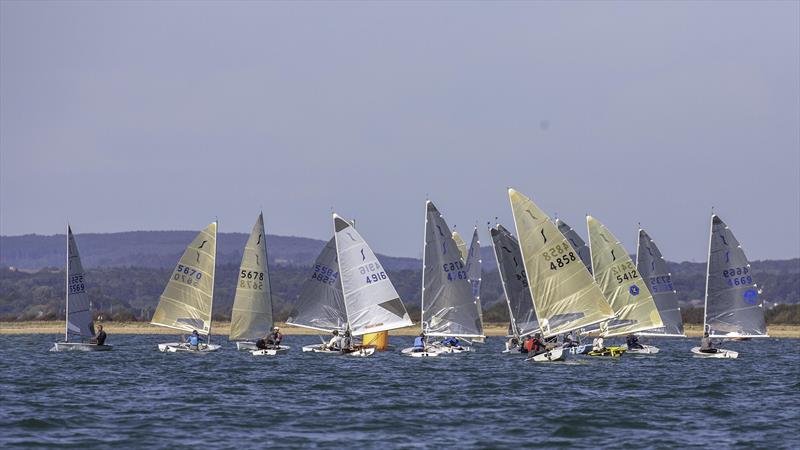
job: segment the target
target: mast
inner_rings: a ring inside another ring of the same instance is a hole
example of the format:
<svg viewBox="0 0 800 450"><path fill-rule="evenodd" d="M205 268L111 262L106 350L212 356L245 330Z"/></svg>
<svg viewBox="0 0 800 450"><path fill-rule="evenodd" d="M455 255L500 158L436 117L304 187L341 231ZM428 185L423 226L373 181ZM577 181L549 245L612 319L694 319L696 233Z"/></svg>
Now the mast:
<svg viewBox="0 0 800 450"><path fill-rule="evenodd" d="M426 198L425 206L425 210L423 228L423 242L422 263L423 265L422 270L421 299L420 320L421 332L425 333L424 313L425 283L426 260L427 238L426 239L427 230L428 216L427 211L430 200ZM427 335L426 340L427 342Z"/></svg>
<svg viewBox="0 0 800 450"><path fill-rule="evenodd" d="M216 255L218 220L215 220L214 239L215 243L214 248L214 263L212 267L212 275L210 309L209 325L208 336L208 340L207 344L210 345L212 336L212 331L211 331L213 319L213 299L215 279L216 263Z"/></svg>
<svg viewBox="0 0 800 450"><path fill-rule="evenodd" d="M709 280L711 257L711 242L713 234L713 220L714 216L713 207L712 208L711 222L709 228L708 250L707 257L707 263L706 278L704 300L704 313L703 332L705 335L707 323L707 315L708 293Z"/></svg>
<svg viewBox="0 0 800 450"><path fill-rule="evenodd" d="M265 242L264 246L265 262L264 261L267 280L269 285L268 296L270 303L270 310L272 319L272 327L275 327L274 305L272 293L272 286L269 268L268 257L268 248L266 242L266 231L264 227L263 233ZM260 211L260 216L262 219L262 225L263 223L263 210ZM269 330L270 333L273 330Z"/></svg>
<svg viewBox="0 0 800 450"><path fill-rule="evenodd" d="M344 291L342 272L341 266L340 264L339 270L340 276L339 274L338 281L339 285L342 291L343 300L343 304L345 312L346 322L345 327L345 331L349 333L350 327L350 318L347 307L346 295ZM338 263L340 260L340 252L338 239L336 237L337 230L336 229L336 224L335 220L338 215L334 212L332 216L334 227L333 226L334 232L334 242L336 247L337 261ZM351 337L351 344L352 342L352 335Z"/></svg>
<svg viewBox="0 0 800 450"><path fill-rule="evenodd" d="M70 262L69 241L71 230L69 224L68 224L66 244L67 244L66 253L65 280L65 342L68 342L69 330L69 268Z"/></svg>
<svg viewBox="0 0 800 450"><path fill-rule="evenodd" d="M499 260L497 256L497 251L494 239L491 239L496 262L498 267L498 272L500 276L501 283L508 308L510 321L512 332L515 338L519 339L519 332L516 323L506 285L506 280ZM491 235L491 228L490 230L490 237Z"/></svg>

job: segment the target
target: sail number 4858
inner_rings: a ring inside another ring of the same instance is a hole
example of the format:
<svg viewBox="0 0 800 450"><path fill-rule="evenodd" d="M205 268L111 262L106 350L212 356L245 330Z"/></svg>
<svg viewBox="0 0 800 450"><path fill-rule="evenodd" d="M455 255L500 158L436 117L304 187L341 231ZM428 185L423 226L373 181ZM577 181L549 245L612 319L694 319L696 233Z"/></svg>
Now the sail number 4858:
<svg viewBox="0 0 800 450"><path fill-rule="evenodd" d="M556 245L543 252L542 255L545 261L550 263L550 270L554 271L566 266L571 262L577 261L577 257L569 244L565 242Z"/></svg>

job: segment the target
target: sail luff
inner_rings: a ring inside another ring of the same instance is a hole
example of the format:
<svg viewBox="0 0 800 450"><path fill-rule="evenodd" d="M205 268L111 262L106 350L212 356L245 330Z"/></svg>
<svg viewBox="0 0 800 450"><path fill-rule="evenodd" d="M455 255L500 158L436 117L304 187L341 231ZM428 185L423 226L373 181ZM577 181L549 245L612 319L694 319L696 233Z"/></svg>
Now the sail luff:
<svg viewBox="0 0 800 450"><path fill-rule="evenodd" d="M68 223L67 229L66 252L65 277L65 336L64 341L67 342L69 341L69 301L70 269L70 237L72 234L70 225Z"/></svg>
<svg viewBox="0 0 800 450"><path fill-rule="evenodd" d="M484 324L483 317L483 312L481 303L480 290L482 279L482 263L480 253L480 242L478 232L476 226L473 232L472 240L465 260L468 279L472 288L472 294L475 301L479 316L481 327L482 331Z"/></svg>
<svg viewBox="0 0 800 450"><path fill-rule="evenodd" d="M545 337L556 335L591 325L611 318L614 314L597 285L564 236L550 220L546 213L528 198L513 189L509 189L509 196L525 269L529 282L529 288L539 323Z"/></svg>
<svg viewBox="0 0 800 450"><path fill-rule="evenodd" d="M713 221L714 215L712 207L712 212L710 220L709 229L708 245L707 260L707 267L705 283L704 304L704 312L703 316L704 320L703 327L703 331L704 333L708 331L707 319L708 317L708 294L709 282L711 267L711 248L713 233Z"/></svg>

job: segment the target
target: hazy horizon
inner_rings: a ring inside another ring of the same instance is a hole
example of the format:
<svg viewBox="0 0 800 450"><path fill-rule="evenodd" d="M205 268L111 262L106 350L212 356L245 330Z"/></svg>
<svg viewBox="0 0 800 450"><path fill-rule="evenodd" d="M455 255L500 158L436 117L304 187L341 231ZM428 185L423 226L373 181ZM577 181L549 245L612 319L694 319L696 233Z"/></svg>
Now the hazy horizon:
<svg viewBox="0 0 800 450"><path fill-rule="evenodd" d="M386 255L420 257L427 196L464 235L477 223L483 247L490 245L485 223L499 221L514 232L506 189L509 185L529 196L551 216L562 218L586 237L585 213L598 218L633 254L639 221L670 261L705 261L711 206L734 231L750 260L800 257L800 2L400 3L0 2L0 235L63 234L68 220L77 233L169 230L194 231L218 217L221 232L248 232L262 209L268 234L326 239L332 235L331 210L352 219L375 251Z"/></svg>

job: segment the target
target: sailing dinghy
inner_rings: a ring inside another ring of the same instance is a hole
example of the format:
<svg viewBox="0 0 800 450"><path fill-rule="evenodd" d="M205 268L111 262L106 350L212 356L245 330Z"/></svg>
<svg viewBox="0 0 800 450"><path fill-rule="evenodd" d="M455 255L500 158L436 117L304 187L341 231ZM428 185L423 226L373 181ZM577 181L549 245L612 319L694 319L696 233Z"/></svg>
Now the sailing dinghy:
<svg viewBox="0 0 800 450"><path fill-rule="evenodd" d="M636 334L643 336L668 337L685 337L680 309L678 305L677 294L673 286L672 274L668 270L667 264L656 244L644 229L640 228L638 234L636 266L642 279L650 290L663 323L662 327L642 331ZM650 353L645 351L652 346L644 346L646 349L628 349L628 353Z"/></svg>
<svg viewBox="0 0 800 450"><path fill-rule="evenodd" d="M762 292L754 281L750 264L739 242L726 224L716 214L712 214L709 241L704 317L704 329L711 338L737 339L760 338L768 337L763 308L763 301L760 297ZM691 350L695 355L710 358L737 358L739 353L719 348L716 353L701 353L698 346ZM728 356L722 356L718 354L723 352Z"/></svg>
<svg viewBox="0 0 800 450"><path fill-rule="evenodd" d="M384 268L363 238L348 221L333 213L334 236L318 258L311 277L305 281L298 305L286 322L294 325L324 331L342 330L353 338L366 334L392 330L412 325L409 315ZM331 354L345 354L351 356L370 356L376 351L374 346L347 345L343 351L332 351L324 345L303 346L303 352Z"/></svg>
<svg viewBox="0 0 800 450"><path fill-rule="evenodd" d="M622 245L604 225L591 216L587 216L587 224L589 232L590 251L594 277L615 313L615 318L601 324L600 331L603 337L623 336L662 327L663 323L650 290L642 279L632 260ZM636 353L658 353L657 347L643 345L644 348Z"/></svg>
<svg viewBox="0 0 800 450"><path fill-rule="evenodd" d="M199 232L180 258L161 296L156 310L151 320L151 324L190 333L196 331L209 340L205 343L201 343L195 348L190 347L187 343L175 342L158 344L158 349L162 352L173 353L180 352L203 353L213 352L220 349L220 345L210 344L215 267L217 231L216 220Z"/></svg>
<svg viewBox="0 0 800 450"><path fill-rule="evenodd" d="M502 353L519 353L521 343L521 339L539 330L539 325L534 308L527 277L525 271L518 241L506 228L498 224L489 230L503 290L509 312L509 334L517 343L516 347L506 349Z"/></svg>
<svg viewBox="0 0 800 450"><path fill-rule="evenodd" d="M266 246L266 238L262 213L258 216L244 249L238 277L238 282L233 303L229 336L229 341L235 341L238 350L249 350L254 356L274 355L288 351L289 347L281 345L265 349L258 349L255 341L259 339L265 339L272 330L274 325L271 286L269 274Z"/></svg>
<svg viewBox="0 0 800 450"><path fill-rule="evenodd" d="M480 314L463 258L442 215L431 201L426 201L425 238L424 244L421 304L421 330L427 339L431 337L452 338L484 338ZM461 345L449 346L426 342L424 351L414 347L409 347L402 350L402 354L415 357L432 356L448 353L461 353L471 351L470 347Z"/></svg>
<svg viewBox="0 0 800 450"><path fill-rule="evenodd" d="M67 351L107 351L112 349L112 345L99 345L88 342L95 334L92 320L91 303L87 294L85 276L79 254L77 245L70 227L68 225L67 236L66 298L66 320L65 337L63 342L55 342L50 351L58 352ZM71 337L73 341L69 342Z"/></svg>
<svg viewBox="0 0 800 450"><path fill-rule="evenodd" d="M614 317L614 313L599 288L567 239L545 213L530 199L514 189L510 188L508 192L532 299L544 339L550 337L598 324ZM530 360L540 362L563 359L569 350L561 348L552 349L550 355L542 354L533 356Z"/></svg>

